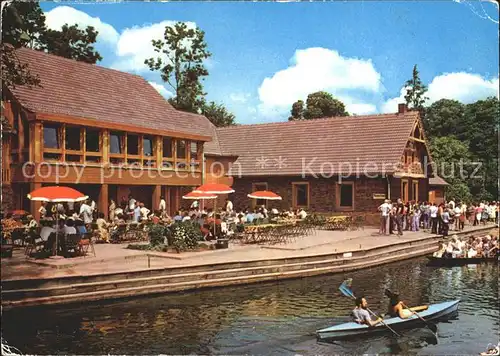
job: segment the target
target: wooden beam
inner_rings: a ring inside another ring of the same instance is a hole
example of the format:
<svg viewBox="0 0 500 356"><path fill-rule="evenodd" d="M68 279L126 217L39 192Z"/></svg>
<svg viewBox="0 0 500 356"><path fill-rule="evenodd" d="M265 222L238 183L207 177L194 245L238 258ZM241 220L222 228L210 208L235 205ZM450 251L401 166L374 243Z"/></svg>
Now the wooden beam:
<svg viewBox="0 0 500 356"><path fill-rule="evenodd" d="M155 185L153 188L152 205L151 212L154 212L154 210L158 210L159 208L160 201L161 197L161 185Z"/></svg>
<svg viewBox="0 0 500 356"><path fill-rule="evenodd" d="M106 129L101 132L99 140L100 147L102 154L102 164L110 163L109 162L110 143L110 139L109 130Z"/></svg>
<svg viewBox="0 0 500 356"><path fill-rule="evenodd" d="M409 139L416 142L425 143L425 140L421 139L411 136L410 138L409 136Z"/></svg>
<svg viewBox="0 0 500 356"><path fill-rule="evenodd" d="M30 200L30 211L36 221L38 221L40 220L40 216L39 209L41 206L41 202L32 200L31 202ZM30 182L30 192L34 191L33 190L41 188L41 183L36 183L32 182L31 184Z"/></svg>
<svg viewBox="0 0 500 356"><path fill-rule="evenodd" d="M36 119L38 120L72 124L106 129L110 129L138 134L146 134L166 136L186 139L190 140L211 141L212 137L210 136L191 134L155 128L149 128L119 123L102 122L102 120L64 115L60 114L36 113Z"/></svg>
<svg viewBox="0 0 500 356"><path fill-rule="evenodd" d="M100 189L98 201L98 211L104 213L106 221L108 218L108 192L109 194L108 184L101 184Z"/></svg>
<svg viewBox="0 0 500 356"><path fill-rule="evenodd" d="M23 124L21 112L21 107L17 112L17 119L16 117L18 124L18 130L17 134L18 140L18 162L23 162L23 152L25 144L24 139L24 131L25 129Z"/></svg>
<svg viewBox="0 0 500 356"><path fill-rule="evenodd" d="M35 122L34 124L33 141L33 157L32 161L37 163L42 161L43 159L43 132L42 123L40 122Z"/></svg>

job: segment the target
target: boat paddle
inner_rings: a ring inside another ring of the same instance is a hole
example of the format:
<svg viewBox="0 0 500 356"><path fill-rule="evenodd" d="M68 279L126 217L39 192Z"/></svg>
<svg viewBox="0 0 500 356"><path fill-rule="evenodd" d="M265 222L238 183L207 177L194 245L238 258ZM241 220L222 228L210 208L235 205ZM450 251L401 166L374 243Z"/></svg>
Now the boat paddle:
<svg viewBox="0 0 500 356"><path fill-rule="evenodd" d="M345 280L340 286L339 289L343 295L351 298L356 299L354 293L350 290L350 286L352 282L352 279L347 279L349 280ZM397 332L383 321L383 318L380 318L381 319L381 323L385 326L393 333L397 336L401 336ZM366 308L368 312L370 312L374 317L379 318L376 314L368 308Z"/></svg>
<svg viewBox="0 0 500 356"><path fill-rule="evenodd" d="M438 339L437 330L437 326L429 323L415 311L411 310L404 302L400 301L402 306L407 309L414 314L421 320L425 323L428 329L435 335L436 339ZM394 294L389 290L387 289L385 290L391 294Z"/></svg>

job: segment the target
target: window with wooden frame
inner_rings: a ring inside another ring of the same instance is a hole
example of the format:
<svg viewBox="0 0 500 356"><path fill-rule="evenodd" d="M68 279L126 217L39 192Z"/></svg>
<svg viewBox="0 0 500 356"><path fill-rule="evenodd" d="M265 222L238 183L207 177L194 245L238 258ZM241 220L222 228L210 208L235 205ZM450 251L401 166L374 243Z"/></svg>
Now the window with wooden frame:
<svg viewBox="0 0 500 356"><path fill-rule="evenodd" d="M145 136L142 136L142 165L145 167L156 167L156 152L155 137L147 135L143 135Z"/></svg>
<svg viewBox="0 0 500 356"><path fill-rule="evenodd" d="M419 182L415 180L413 180L412 183L412 200L417 201L418 203L419 199Z"/></svg>
<svg viewBox="0 0 500 356"><path fill-rule="evenodd" d="M102 163L102 134L99 129L85 128L84 131L84 141L85 163Z"/></svg>
<svg viewBox="0 0 500 356"><path fill-rule="evenodd" d="M402 179L401 182L401 199L402 199L404 203L408 202L408 180L406 179Z"/></svg>
<svg viewBox="0 0 500 356"><path fill-rule="evenodd" d="M292 182L292 200L293 208L308 208L310 203L310 199L309 184L308 182Z"/></svg>
<svg viewBox="0 0 500 356"><path fill-rule="evenodd" d="M186 140L178 139L176 141L176 169L184 170L188 168L187 164L188 162L188 145Z"/></svg>
<svg viewBox="0 0 500 356"><path fill-rule="evenodd" d="M127 165L136 166L140 166L142 162L141 159L141 143L140 136L137 134L127 133L125 141L126 151L126 159Z"/></svg>
<svg viewBox="0 0 500 356"><path fill-rule="evenodd" d="M191 141L189 144L190 152L190 166L192 171L200 171L201 165L202 147L202 143L198 142Z"/></svg>
<svg viewBox="0 0 500 356"><path fill-rule="evenodd" d="M64 130L64 145L65 161L67 162L82 163L84 154L83 147L83 128L76 126L64 125L63 132Z"/></svg>
<svg viewBox="0 0 500 356"><path fill-rule="evenodd" d="M353 211L355 203L354 198L354 182L343 182L336 185L336 209L340 211Z"/></svg>
<svg viewBox="0 0 500 356"><path fill-rule="evenodd" d="M109 141L109 155L111 164L116 165L125 163L126 154L125 145L126 134L123 132L111 131Z"/></svg>
<svg viewBox="0 0 500 356"><path fill-rule="evenodd" d="M268 190L268 183L266 182L259 182L255 183L252 183L252 192L260 191L264 190ZM267 200L265 199L252 199L252 205L253 207L257 206L261 206L263 205L267 207Z"/></svg>
<svg viewBox="0 0 500 356"><path fill-rule="evenodd" d="M163 137L162 140L162 168L167 169L173 169L174 165L174 157L173 153L174 149L174 141L172 138L168 137Z"/></svg>
<svg viewBox="0 0 500 356"><path fill-rule="evenodd" d="M63 157L63 142L62 138L63 126L59 124L43 123L43 129L42 133L43 137L43 159L47 161L61 161Z"/></svg>

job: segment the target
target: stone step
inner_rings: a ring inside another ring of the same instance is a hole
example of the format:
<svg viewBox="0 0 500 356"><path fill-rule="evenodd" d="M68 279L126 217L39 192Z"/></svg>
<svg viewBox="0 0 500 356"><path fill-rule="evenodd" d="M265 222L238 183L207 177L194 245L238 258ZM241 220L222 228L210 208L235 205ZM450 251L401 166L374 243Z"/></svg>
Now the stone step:
<svg viewBox="0 0 500 356"><path fill-rule="evenodd" d="M252 283L311 276L322 274L346 272L364 268L373 267L374 264L379 265L410 258L425 255L435 250L435 246L424 246L409 252L403 252L394 254L376 259L355 261L353 263L300 270L295 270L283 272L275 272L233 277L221 278L206 280L197 280L172 283L163 283L144 286L138 286L108 290L51 296L27 298L16 300L2 300L2 307L7 308L18 306L28 306L44 304L59 304L109 299L132 297L150 294L159 294L205 288L218 287Z"/></svg>
<svg viewBox="0 0 500 356"><path fill-rule="evenodd" d="M175 266L146 269L142 269L138 271L116 272L96 275L76 276L66 276L58 278L47 278L35 279L13 280L2 281L2 291L26 289L34 289L61 286L65 287L69 285L88 283L96 283L100 282L109 283L111 280L116 281L128 280L142 278L152 279L152 278L199 272L208 272L216 270L232 270L242 268L256 267L260 268L302 263L317 262L328 260L344 259L343 252L327 253L324 254L311 256L301 256L255 261L256 260L233 262L228 262L190 266ZM385 246L359 251L354 251L351 258L361 258L376 255L385 250L395 251L406 246L415 246L431 242L437 244L438 238L431 238L430 237L408 241L403 240L391 246Z"/></svg>
<svg viewBox="0 0 500 356"><path fill-rule="evenodd" d="M152 277L132 278L117 280L111 279L107 281L91 282L74 284L47 286L36 288L17 289L11 290L2 290L2 298L4 301L31 298L56 296L85 293L97 292L127 288L140 287L162 284L174 284L182 282L218 280L225 278L248 277L259 275L265 275L275 273L281 273L313 269L319 269L355 263L359 261L366 260L366 256L340 259L333 259L267 266L249 267L219 270L220 269L200 272L191 272L187 273L170 275L170 274ZM436 242L427 240L411 246L407 245L397 245L386 249L382 252L376 255L377 258L384 258L396 254L401 254L410 253L416 249L429 248L436 249Z"/></svg>

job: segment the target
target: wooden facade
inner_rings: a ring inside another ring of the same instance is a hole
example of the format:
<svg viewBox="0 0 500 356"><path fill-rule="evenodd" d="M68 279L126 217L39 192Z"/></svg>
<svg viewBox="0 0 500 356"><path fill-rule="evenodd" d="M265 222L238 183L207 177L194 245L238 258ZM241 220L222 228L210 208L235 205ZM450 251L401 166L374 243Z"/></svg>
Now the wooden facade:
<svg viewBox="0 0 500 356"><path fill-rule="evenodd" d="M3 183L12 186L14 201L13 209L21 209L30 210L37 219L39 203L26 201L25 195L30 191L45 185L70 185L90 195L98 204L99 210L106 214L110 198L116 201L134 191L137 199L150 204L153 209L157 209L162 195L167 201L168 208L172 212L180 207L182 195L193 187L202 184L206 175L203 171L204 154L203 150L204 142L210 140L210 136L191 135L161 130L150 130L129 125L105 124L96 120L87 120L75 117L30 112L17 103L12 96L4 96L4 105L3 114L6 120L18 134L5 137L2 143L2 175ZM224 169L227 161L219 165ZM227 181L228 177L223 177L220 181Z"/></svg>

